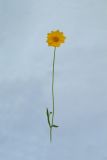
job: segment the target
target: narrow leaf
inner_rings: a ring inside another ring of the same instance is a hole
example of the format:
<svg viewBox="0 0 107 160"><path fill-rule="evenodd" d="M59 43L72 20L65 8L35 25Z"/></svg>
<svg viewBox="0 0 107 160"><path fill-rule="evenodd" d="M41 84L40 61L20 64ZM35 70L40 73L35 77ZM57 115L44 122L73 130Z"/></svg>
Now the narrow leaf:
<svg viewBox="0 0 107 160"><path fill-rule="evenodd" d="M56 127L56 128L60 126L54 125L52 125L52 127Z"/></svg>
<svg viewBox="0 0 107 160"><path fill-rule="evenodd" d="M47 114L47 118L49 126L50 126L49 112L47 107L46 114Z"/></svg>

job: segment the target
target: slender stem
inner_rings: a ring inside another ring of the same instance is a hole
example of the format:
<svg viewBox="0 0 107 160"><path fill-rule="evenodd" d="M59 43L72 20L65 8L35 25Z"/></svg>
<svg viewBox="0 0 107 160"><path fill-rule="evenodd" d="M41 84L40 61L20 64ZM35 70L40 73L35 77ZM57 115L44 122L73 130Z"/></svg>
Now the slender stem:
<svg viewBox="0 0 107 160"><path fill-rule="evenodd" d="M50 127L50 142L52 142L52 127Z"/></svg>
<svg viewBox="0 0 107 160"><path fill-rule="evenodd" d="M52 137L51 128L50 126L50 143L52 141Z"/></svg>
<svg viewBox="0 0 107 160"><path fill-rule="evenodd" d="M55 46L54 51L53 63L52 76L52 102L53 106L52 104L53 110L53 111L52 114L53 112L52 117L52 123L53 125L54 112L55 112L54 103L54 72L55 60L55 56L56 48Z"/></svg>
<svg viewBox="0 0 107 160"><path fill-rule="evenodd" d="M52 124L51 125L53 125L54 117L55 110L54 105L54 75L55 61L55 56L56 48L55 46L54 51L53 61L52 70ZM50 128L50 141L52 141L52 126Z"/></svg>

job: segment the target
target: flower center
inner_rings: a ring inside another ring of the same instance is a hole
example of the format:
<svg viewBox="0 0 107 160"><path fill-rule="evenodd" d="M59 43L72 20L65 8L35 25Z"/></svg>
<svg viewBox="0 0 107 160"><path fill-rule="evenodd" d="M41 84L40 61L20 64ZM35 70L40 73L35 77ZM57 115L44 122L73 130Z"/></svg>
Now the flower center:
<svg viewBox="0 0 107 160"><path fill-rule="evenodd" d="M60 41L59 40L59 38L57 37L53 37L53 41L56 42Z"/></svg>

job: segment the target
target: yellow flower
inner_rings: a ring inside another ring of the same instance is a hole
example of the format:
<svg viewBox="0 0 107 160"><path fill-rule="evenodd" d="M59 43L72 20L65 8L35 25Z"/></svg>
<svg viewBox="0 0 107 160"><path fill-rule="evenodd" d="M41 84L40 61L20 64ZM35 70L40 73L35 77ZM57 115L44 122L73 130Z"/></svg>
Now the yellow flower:
<svg viewBox="0 0 107 160"><path fill-rule="evenodd" d="M63 32L61 32L58 30L54 31L53 31L47 34L47 40L48 46L58 47L62 44L60 43L64 43L66 37L64 36Z"/></svg>

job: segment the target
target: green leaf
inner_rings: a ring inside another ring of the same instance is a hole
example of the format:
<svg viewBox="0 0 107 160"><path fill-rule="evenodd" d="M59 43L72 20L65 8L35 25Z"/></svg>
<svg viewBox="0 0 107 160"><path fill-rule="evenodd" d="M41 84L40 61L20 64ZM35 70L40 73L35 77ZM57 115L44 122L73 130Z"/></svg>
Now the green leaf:
<svg viewBox="0 0 107 160"><path fill-rule="evenodd" d="M54 128L60 127L56 125L52 125L52 127L56 127Z"/></svg>
<svg viewBox="0 0 107 160"><path fill-rule="evenodd" d="M47 117L47 118L49 126L50 126L49 112L47 107L46 111Z"/></svg>

